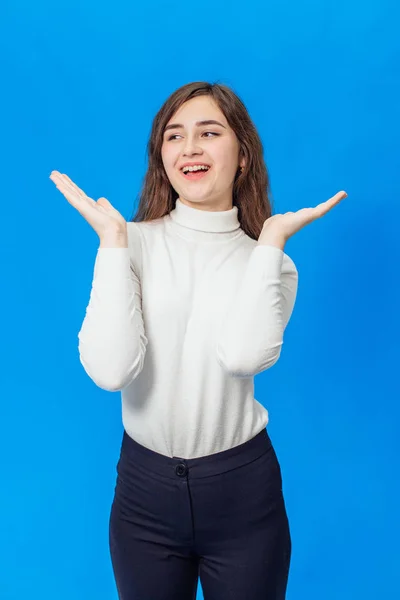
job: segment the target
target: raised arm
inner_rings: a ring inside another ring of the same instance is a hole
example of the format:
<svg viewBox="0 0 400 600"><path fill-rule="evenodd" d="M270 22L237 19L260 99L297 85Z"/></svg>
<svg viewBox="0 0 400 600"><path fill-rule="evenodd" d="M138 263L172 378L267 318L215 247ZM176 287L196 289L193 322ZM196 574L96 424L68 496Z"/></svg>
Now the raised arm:
<svg viewBox="0 0 400 600"><path fill-rule="evenodd" d="M303 208L297 211L273 215L265 221L258 242L251 255L241 288L234 299L221 325L216 347L217 360L232 376L241 377L253 376L274 365L280 356L284 331L293 310L297 293L298 273L293 261L284 252L285 244L289 238L302 228L325 215L347 197L347 193L342 191L314 207Z"/></svg>
<svg viewBox="0 0 400 600"><path fill-rule="evenodd" d="M221 366L233 377L251 377L273 366L280 356L284 332L293 310L297 293L298 281L298 273L293 260L279 248L271 245L258 245L252 251L240 289L229 307L220 327L216 347L217 358Z"/></svg>
<svg viewBox="0 0 400 600"><path fill-rule="evenodd" d="M140 234L133 223L129 227L123 217L106 198L99 198L97 202L88 196L66 175L54 170L49 177L72 206L83 216L99 236L100 246L97 253L90 297L86 312L78 337L78 344L80 360L87 374L100 387L109 391L118 391L129 385L142 370L148 341L145 334L141 306L141 289L138 268L141 258Z"/></svg>

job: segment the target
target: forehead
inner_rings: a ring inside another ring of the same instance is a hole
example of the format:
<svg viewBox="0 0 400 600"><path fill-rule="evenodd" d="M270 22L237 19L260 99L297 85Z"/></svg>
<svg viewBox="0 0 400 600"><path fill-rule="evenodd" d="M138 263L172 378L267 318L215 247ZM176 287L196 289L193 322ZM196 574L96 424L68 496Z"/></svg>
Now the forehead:
<svg viewBox="0 0 400 600"><path fill-rule="evenodd" d="M226 119L223 113L210 96L203 95L198 97L193 98L187 101L176 111L167 124L178 121L187 123L188 125L198 120L217 119L225 125L228 125Z"/></svg>

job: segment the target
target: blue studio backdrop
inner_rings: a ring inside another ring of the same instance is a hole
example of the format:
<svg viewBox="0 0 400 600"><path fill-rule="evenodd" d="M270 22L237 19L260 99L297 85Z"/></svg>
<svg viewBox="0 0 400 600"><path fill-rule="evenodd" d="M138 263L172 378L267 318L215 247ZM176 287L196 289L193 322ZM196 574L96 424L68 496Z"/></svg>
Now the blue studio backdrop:
<svg viewBox="0 0 400 600"><path fill-rule="evenodd" d="M106 196L127 220L131 218L146 166L145 152L152 119L170 92L193 80L219 81L231 86L244 101L262 137L276 214L314 205L345 189L349 196L331 212L291 237L285 249L299 270L299 291L278 364L255 379L256 398L270 410L269 430L281 463L293 545L287 600L370 600L399 597L399 424L400 413L399 358L399 147L399 7L393 2L332 1L216 2L195 12L192 5L155 2L139 5L128 2L6 2L0 18L2 144L1 151L1 389L0 600L117 600L108 547L108 522L122 432L120 394L102 391L88 378L79 362L77 337L89 298L98 237L49 180L52 169L67 173L90 197Z"/></svg>

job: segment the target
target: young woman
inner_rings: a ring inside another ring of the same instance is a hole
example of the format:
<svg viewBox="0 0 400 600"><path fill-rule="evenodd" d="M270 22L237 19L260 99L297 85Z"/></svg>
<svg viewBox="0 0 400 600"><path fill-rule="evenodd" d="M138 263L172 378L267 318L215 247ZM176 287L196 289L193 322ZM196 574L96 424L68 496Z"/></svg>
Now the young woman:
<svg viewBox="0 0 400 600"><path fill-rule="evenodd" d="M92 200L65 175L53 171L50 179L99 235L100 244L96 258L90 299L79 335L80 358L85 371L100 388L121 392L124 430L110 519L110 551L119 597L123 600L195 600L199 577L206 600L281 600L285 599L291 552L291 539L283 495L280 466L267 430L268 412L254 397L254 376L274 365L280 356L285 328L293 311L299 275L291 258L284 251L286 241L298 230L325 214L347 195L342 191L316 207L271 216L269 180L260 139L243 103L228 86L198 82L185 85L170 96L154 118L148 147L149 163L136 216L128 223L106 198Z"/></svg>

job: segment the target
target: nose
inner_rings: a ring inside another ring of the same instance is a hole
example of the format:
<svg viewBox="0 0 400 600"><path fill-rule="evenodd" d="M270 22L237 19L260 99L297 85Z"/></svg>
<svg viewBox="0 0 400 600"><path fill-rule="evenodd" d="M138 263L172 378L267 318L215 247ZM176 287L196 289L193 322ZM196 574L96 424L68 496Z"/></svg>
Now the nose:
<svg viewBox="0 0 400 600"><path fill-rule="evenodd" d="M194 154L200 154L202 153L201 149L196 143L194 139L192 139L188 136L184 145L184 156L190 156Z"/></svg>

